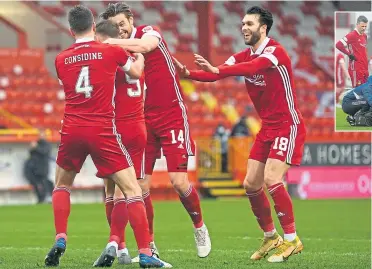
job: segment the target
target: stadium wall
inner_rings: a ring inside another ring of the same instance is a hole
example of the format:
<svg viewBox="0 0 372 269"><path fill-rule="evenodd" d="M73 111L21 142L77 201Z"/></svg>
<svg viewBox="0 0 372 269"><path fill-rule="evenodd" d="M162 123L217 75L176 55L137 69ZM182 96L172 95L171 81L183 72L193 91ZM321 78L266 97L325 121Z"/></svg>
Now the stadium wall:
<svg viewBox="0 0 372 269"><path fill-rule="evenodd" d="M0 205L11 204L28 204L36 202L36 198L33 193L31 188L23 175L23 166L29 155L29 143L0 143ZM89 155L80 172L77 176L74 183L74 189L71 196L74 203L82 203L101 202L103 199L103 181L95 176L96 169ZM178 197L171 187L170 181L167 172L166 162L164 156L156 162L152 179L152 186L153 190L152 195L154 199L174 199ZM55 160L55 156L57 155L58 143L52 143L52 152L50 162L50 170L49 179L53 181L56 167ZM189 164L189 177L191 182L197 186L198 184L196 172L196 157L190 157Z"/></svg>

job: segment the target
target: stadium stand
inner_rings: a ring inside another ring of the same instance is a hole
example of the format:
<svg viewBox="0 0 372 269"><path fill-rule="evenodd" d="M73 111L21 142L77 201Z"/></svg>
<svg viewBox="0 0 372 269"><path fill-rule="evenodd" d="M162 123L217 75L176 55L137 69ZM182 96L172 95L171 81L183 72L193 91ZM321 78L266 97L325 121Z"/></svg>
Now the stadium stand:
<svg viewBox="0 0 372 269"><path fill-rule="evenodd" d="M333 86L333 77L329 69L333 69L332 59L333 51L332 45L333 29L333 19L329 16L336 10L331 2L270 2L270 9L279 21L271 31L271 35L274 39L280 36L280 41L287 49L291 55L294 67L296 88L301 110L306 118L309 135L339 135L333 132L333 99L326 97L332 94ZM2 108L20 117L33 126L38 127L47 127L53 130L58 130L63 109L63 95L56 80L43 64L37 67L25 65L16 65L12 68L8 67L0 71L3 79L9 80L9 85L2 87L2 92L0 96ZM195 83L187 101L189 105L192 130L195 136L211 136L217 124L221 123L230 128L242 114L252 117L256 117L242 81L237 78L209 84ZM166 6L162 2L152 1L131 2L136 24L144 23L157 25L161 28L172 52L177 53L182 52L189 53L197 51L197 14L194 2L169 2ZM213 8L216 24L215 34L213 41L216 51L224 55L231 55L235 52L244 49L244 44L241 40L240 28L241 14L246 2L240 1L232 2L215 2ZM34 1L37 7L50 13L63 27L67 27L67 10L80 1ZM96 16L101 12L108 2L102 1L88 1L83 3L90 7ZM268 6L267 2L250 2L251 5L258 4ZM25 100L23 107L15 104L20 100ZM50 46L48 50L57 50L61 48ZM9 122L1 122L6 126L11 126ZM321 103L328 100L326 104Z"/></svg>

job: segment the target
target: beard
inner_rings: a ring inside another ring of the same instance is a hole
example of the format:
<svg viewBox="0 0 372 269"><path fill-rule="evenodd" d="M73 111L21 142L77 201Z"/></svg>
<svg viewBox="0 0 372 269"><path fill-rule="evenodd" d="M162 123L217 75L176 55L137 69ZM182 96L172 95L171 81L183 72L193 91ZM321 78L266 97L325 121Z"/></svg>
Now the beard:
<svg viewBox="0 0 372 269"><path fill-rule="evenodd" d="M257 30L256 32L252 32L251 36L249 41L245 41L246 46L247 45L254 46L261 38L261 33Z"/></svg>

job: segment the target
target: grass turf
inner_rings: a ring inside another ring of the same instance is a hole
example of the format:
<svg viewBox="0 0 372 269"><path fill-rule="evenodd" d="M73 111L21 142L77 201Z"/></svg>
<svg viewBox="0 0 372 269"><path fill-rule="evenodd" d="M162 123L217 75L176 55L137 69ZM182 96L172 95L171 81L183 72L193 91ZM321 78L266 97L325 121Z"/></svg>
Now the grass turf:
<svg viewBox="0 0 372 269"><path fill-rule="evenodd" d="M348 115L344 113L341 108L337 107L336 110L336 131L364 131L369 132L367 131L372 131L372 127L366 127L360 126L354 127L356 126L350 126L350 125L346 120L346 116Z"/></svg>
<svg viewBox="0 0 372 269"><path fill-rule="evenodd" d="M264 260L256 262L249 260L250 255L259 245L262 234L257 225L246 199L234 199L230 200L204 200L202 204L205 220L211 235L213 248L209 257L205 259L197 258L190 221L179 202L155 202L155 239L162 258L173 264L174 268L214 268L250 268L325 269L356 268L360 269L371 268L371 205L369 200L323 200L309 201L295 200L294 205L298 232L305 248L301 254L292 257L283 264L271 264ZM54 230L51 205L38 205L36 206L18 206L0 207L0 268L14 269L43 267L43 260L52 245L54 237ZM62 257L60 268L91 268L92 264L106 244L108 236L108 231L103 204L91 204L89 205L72 205L69 227L69 239L66 254ZM135 256L135 243L133 239L131 228L127 228L127 240L132 256ZM139 268L137 263L124 268ZM114 262L113 268L123 267ZM279 224L278 229L282 233Z"/></svg>

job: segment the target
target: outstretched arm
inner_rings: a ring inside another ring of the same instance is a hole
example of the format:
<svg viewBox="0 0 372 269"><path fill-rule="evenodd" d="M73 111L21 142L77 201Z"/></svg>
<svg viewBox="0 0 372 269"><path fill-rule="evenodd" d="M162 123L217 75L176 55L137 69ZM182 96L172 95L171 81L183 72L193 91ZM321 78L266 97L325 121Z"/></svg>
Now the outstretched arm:
<svg viewBox="0 0 372 269"><path fill-rule="evenodd" d="M223 77L234 76L250 76L261 70L265 69L270 68L274 65L272 61L269 59L265 57L259 57L251 61L239 63L232 65L227 65L219 66L218 68L210 69L209 72L211 72L215 74L217 74ZM202 61L200 64L203 65Z"/></svg>
<svg viewBox="0 0 372 269"><path fill-rule="evenodd" d="M205 70L188 70L185 65L184 65L177 60L177 59L173 57L173 61L181 77L203 82L211 82L225 78L226 77L224 77L220 75L204 71Z"/></svg>

